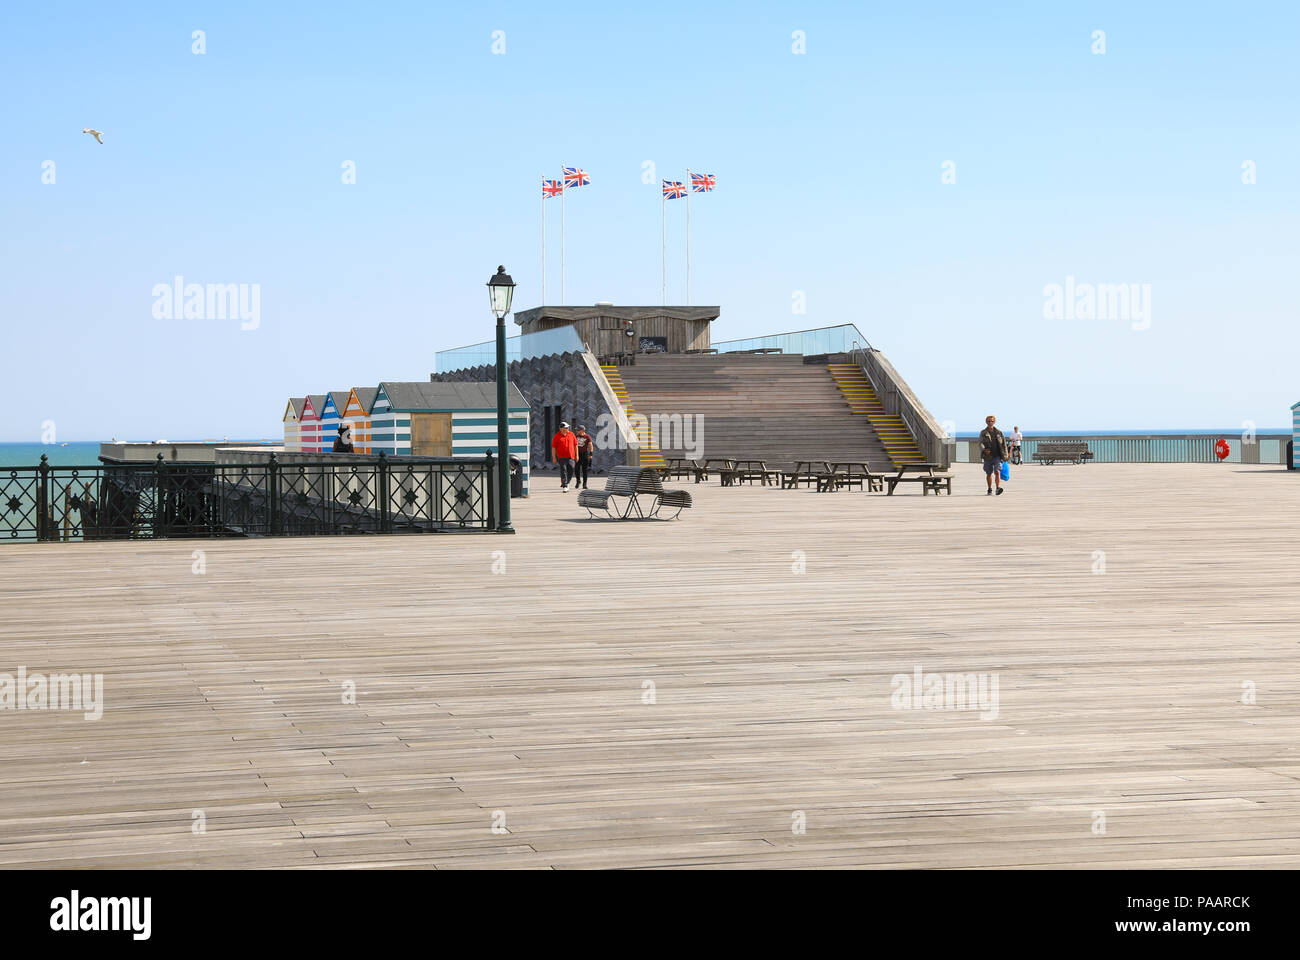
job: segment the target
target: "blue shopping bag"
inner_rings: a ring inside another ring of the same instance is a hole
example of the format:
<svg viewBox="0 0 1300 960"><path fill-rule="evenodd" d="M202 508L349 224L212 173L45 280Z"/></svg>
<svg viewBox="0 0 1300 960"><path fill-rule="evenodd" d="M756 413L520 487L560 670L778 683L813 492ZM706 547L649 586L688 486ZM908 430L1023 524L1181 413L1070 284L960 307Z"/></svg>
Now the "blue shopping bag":
<svg viewBox="0 0 1300 960"><path fill-rule="evenodd" d="M1002 481L1005 482L1009 481L1010 477L1009 463L1006 461L1001 461L1000 476Z"/></svg>

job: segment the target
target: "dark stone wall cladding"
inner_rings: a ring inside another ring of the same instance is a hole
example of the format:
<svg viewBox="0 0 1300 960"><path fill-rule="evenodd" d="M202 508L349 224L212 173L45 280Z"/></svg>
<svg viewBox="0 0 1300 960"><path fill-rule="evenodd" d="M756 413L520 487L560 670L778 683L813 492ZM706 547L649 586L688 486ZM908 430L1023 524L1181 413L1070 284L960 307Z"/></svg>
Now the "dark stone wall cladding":
<svg viewBox="0 0 1300 960"><path fill-rule="evenodd" d="M562 406L562 417L574 427L583 423L594 438L600 434L600 416L613 414L579 353L563 353L508 363L507 380L515 383L529 402L531 413L530 436L530 471L550 468L550 435L546 435L545 407ZM495 382L496 365L484 365L449 372L432 374L432 382ZM604 450L598 448L593 455L593 470L602 471L626 463L627 451L622 449Z"/></svg>

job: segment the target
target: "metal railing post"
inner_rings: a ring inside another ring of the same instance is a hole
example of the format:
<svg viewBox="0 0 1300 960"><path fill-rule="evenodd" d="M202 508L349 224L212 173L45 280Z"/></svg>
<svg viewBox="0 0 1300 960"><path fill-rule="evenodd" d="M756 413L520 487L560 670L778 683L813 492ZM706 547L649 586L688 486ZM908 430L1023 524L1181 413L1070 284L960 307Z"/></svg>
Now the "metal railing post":
<svg viewBox="0 0 1300 960"><path fill-rule="evenodd" d="M163 520L164 510L166 463L162 453L157 453L155 463L155 490L153 508L153 538L161 538L166 529Z"/></svg>
<svg viewBox="0 0 1300 960"><path fill-rule="evenodd" d="M49 468L47 456L42 453L38 470L36 513L36 534L38 542L47 539L48 485L48 478Z"/></svg>
<svg viewBox="0 0 1300 960"><path fill-rule="evenodd" d="M279 534L279 499L280 495L279 482L279 468L276 456L273 451L268 457L266 482L267 494L267 536L274 536Z"/></svg>
<svg viewBox="0 0 1300 960"><path fill-rule="evenodd" d="M487 450L485 461L485 471L483 475L485 497L487 504L487 530L495 530L495 518L493 484L494 473L493 466L494 459L491 450Z"/></svg>
<svg viewBox="0 0 1300 960"><path fill-rule="evenodd" d="M391 511L391 498L389 480L389 466L385 452L381 450L378 455L377 464L377 487L380 500L379 512L380 532L385 533L390 533L392 528Z"/></svg>

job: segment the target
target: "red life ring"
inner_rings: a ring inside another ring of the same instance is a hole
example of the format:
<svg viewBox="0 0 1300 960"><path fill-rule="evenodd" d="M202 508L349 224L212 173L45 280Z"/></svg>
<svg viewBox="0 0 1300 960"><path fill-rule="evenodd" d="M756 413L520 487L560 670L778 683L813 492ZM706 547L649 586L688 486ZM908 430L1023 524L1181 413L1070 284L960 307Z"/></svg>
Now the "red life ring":
<svg viewBox="0 0 1300 960"><path fill-rule="evenodd" d="M1214 452L1217 458L1221 461L1227 458L1230 453L1230 445L1226 439L1221 438L1215 443Z"/></svg>

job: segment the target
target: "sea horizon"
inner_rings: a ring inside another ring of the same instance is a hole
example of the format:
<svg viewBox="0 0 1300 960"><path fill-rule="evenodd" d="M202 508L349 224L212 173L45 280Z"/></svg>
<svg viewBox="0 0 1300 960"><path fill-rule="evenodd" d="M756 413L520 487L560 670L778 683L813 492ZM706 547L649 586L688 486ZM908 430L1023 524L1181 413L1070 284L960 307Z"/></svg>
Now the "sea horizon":
<svg viewBox="0 0 1300 960"><path fill-rule="evenodd" d="M148 443L153 441L120 440L116 441L79 440L51 443L12 441L0 441L0 467L37 466L42 455L47 456L47 463L57 466L97 465L101 443L113 442ZM1058 430L1032 430L1022 431L1027 439L1049 436L1152 436L1213 435L1229 438L1240 437L1244 431L1239 427L1219 429L1194 428L1190 429ZM177 440L171 442L244 443L260 443L273 444L283 442L280 438L229 440ZM1291 436L1290 426L1254 428L1257 435L1273 434ZM955 435L958 441L978 439L978 431L960 431ZM1011 426L1005 426L1003 431L1009 431Z"/></svg>

